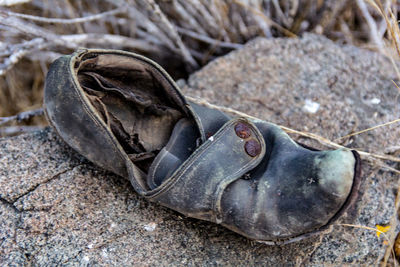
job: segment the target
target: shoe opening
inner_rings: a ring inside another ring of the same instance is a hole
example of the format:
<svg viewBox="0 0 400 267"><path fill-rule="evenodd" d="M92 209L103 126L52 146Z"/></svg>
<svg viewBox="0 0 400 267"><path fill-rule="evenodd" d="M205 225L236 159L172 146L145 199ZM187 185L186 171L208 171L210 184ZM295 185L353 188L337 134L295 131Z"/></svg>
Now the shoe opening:
<svg viewBox="0 0 400 267"><path fill-rule="evenodd" d="M85 55L76 66L76 70L79 83L94 107L120 143L132 161L143 171L147 172L151 163L159 152L167 143L174 127L178 120L187 116L184 105L171 84L160 71L148 63L126 55L91 53Z"/></svg>

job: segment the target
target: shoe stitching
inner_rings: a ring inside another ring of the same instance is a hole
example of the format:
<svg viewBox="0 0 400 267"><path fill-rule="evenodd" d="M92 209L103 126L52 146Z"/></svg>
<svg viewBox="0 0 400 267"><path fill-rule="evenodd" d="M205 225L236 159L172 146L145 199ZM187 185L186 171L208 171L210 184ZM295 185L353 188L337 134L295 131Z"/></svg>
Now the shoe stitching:
<svg viewBox="0 0 400 267"><path fill-rule="evenodd" d="M243 173L260 163L264 157L266 149L264 140L261 134L255 125L251 123L251 127L252 127L257 139L262 142L261 143L262 148L261 152L254 161L250 161L240 169L236 173L225 179L220 182L217 186L217 188L214 194L215 196L212 204L212 208L215 213L215 222L222 223L222 212L223 214L221 203L223 194L228 186L237 180L242 176L237 174ZM231 176L237 176L235 178Z"/></svg>
<svg viewBox="0 0 400 267"><path fill-rule="evenodd" d="M162 193L164 193L171 189L182 177L184 172L197 162L197 159L210 147L212 143L217 141L224 136L222 134L228 130L231 123L230 121L228 126L227 124L224 129L221 129L223 130L217 134L219 134L217 138L212 142L204 143L202 147L199 148L200 151L196 153L196 151L183 163L181 168L177 169L171 177L165 182L169 183L159 189L159 191L148 197L155 197Z"/></svg>
<svg viewBox="0 0 400 267"><path fill-rule="evenodd" d="M237 118L230 121L222 127L222 131L218 132L214 135L214 141L202 144L205 147L200 147L201 151L197 152L199 153L193 152L196 154L188 158L188 160L183 163L181 168L177 169L171 177L169 178L170 182L153 194L148 196L148 198L156 198L161 194L165 194L175 186L182 178L187 170L194 165L201 156L206 152L207 152L210 146L221 139L226 131L231 130L230 126L237 122L237 121L244 120L248 123L248 120L244 118ZM250 159L248 164L257 161L261 157L257 156L258 157ZM215 136L219 135L216 139L215 137ZM247 167L247 163L245 166Z"/></svg>
<svg viewBox="0 0 400 267"><path fill-rule="evenodd" d="M76 82L77 82L74 76L73 77L74 73L71 73L71 71L72 63L76 62L72 62L72 58L71 58L68 63L68 67L69 77L71 77L74 90L76 94L82 103L82 106L84 111L92 120L100 130L108 136L110 140L113 147L120 156L125 159L125 162L127 160L125 156L120 152L120 150L113 137L104 127L96 116L92 114L92 111L79 90Z"/></svg>

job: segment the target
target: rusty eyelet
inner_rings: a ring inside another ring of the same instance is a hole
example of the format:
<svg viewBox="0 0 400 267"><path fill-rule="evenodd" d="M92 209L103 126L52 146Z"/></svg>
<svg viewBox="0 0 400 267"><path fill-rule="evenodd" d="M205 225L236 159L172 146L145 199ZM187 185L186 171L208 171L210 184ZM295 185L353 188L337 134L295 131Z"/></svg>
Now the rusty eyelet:
<svg viewBox="0 0 400 267"><path fill-rule="evenodd" d="M256 140L254 139L250 139L252 140L247 141L244 146L246 152L249 156L254 157L260 154L261 152L261 147L260 143Z"/></svg>
<svg viewBox="0 0 400 267"><path fill-rule="evenodd" d="M248 125L239 122L239 123L236 124L234 129L238 137L242 138L243 139L249 138L251 135L251 131Z"/></svg>

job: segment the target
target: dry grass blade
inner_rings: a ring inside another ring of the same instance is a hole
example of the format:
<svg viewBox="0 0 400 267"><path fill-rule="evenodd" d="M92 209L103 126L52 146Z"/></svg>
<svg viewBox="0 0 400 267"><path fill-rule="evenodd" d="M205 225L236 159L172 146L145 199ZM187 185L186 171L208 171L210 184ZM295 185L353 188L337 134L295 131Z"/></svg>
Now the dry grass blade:
<svg viewBox="0 0 400 267"><path fill-rule="evenodd" d="M347 138L352 136L359 135L359 134L367 132L378 128L390 125L395 123L400 122L400 118L389 122L377 125L363 130L350 134L340 137L334 140L335 141L336 141Z"/></svg>

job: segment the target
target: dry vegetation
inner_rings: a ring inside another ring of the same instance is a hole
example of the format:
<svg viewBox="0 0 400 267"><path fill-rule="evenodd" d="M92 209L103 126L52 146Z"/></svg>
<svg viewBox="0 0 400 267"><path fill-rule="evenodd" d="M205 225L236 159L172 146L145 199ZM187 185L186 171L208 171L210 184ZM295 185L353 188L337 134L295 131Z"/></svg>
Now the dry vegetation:
<svg viewBox="0 0 400 267"><path fill-rule="evenodd" d="M233 0L229 1L213 0L134 0L82 1L68 0L58 1L0 0L0 116L9 116L23 111L41 107L43 80L49 63L62 54L69 53L80 47L99 47L121 49L141 53L159 62L176 78L184 77L216 57L238 48L247 41L258 36L272 38L285 36L292 37L300 36L305 32L315 32L336 40L383 51L387 29L386 22L376 9L362 0L292 0L288 1L270 0ZM385 12L392 8L396 15L397 4L387 0L382 5Z"/></svg>
<svg viewBox="0 0 400 267"><path fill-rule="evenodd" d="M269 38L301 36L305 31L324 35L336 41L379 51L391 58L397 58L400 53L398 42L399 30L397 23L398 10L400 2L388 0L198 0L100 0L89 1L67 0L58 1L36 0L0 0L0 117L9 116L25 111L40 108L42 104L42 93L44 78L50 63L60 55L69 53L81 47L98 47L120 49L141 53L159 62L176 79L184 77L216 57L238 48L248 41L258 36ZM19 116L15 119L25 121L24 131L36 130L41 125L46 125L43 117ZM0 136L10 135L21 130L14 123L0 119ZM311 134L296 132L334 147L338 144ZM394 233L390 233L390 240L394 241ZM364 157L377 158L367 153ZM395 201L398 208L400 201ZM392 161L400 160L393 157ZM390 159L384 156L380 159Z"/></svg>

